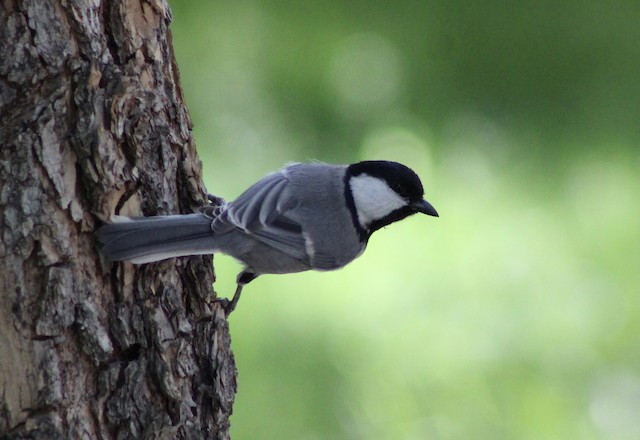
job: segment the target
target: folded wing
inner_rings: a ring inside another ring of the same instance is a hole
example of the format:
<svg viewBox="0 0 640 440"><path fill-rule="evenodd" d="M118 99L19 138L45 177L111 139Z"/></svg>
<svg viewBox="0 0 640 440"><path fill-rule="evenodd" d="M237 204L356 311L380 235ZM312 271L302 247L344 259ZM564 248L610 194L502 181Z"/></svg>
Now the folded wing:
<svg viewBox="0 0 640 440"><path fill-rule="evenodd" d="M212 223L214 233L222 232L231 225L240 229L250 234L260 241L278 250L311 265L310 245L305 237L303 225L297 220L293 210L299 206L299 201L291 193L285 170L270 175L256 183L230 204Z"/></svg>

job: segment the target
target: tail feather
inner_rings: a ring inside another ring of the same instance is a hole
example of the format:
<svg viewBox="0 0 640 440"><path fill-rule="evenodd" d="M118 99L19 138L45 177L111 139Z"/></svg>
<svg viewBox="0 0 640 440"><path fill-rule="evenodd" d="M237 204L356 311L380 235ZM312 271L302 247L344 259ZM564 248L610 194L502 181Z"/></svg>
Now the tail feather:
<svg viewBox="0 0 640 440"><path fill-rule="evenodd" d="M110 261L129 261L140 264L178 256L205 254L213 253L215 249L215 239L211 227L211 219L201 214L189 214L185 215L159 216L155 217L114 217L115 222L102 226L97 232L98 238L103 245L102 252Z"/></svg>

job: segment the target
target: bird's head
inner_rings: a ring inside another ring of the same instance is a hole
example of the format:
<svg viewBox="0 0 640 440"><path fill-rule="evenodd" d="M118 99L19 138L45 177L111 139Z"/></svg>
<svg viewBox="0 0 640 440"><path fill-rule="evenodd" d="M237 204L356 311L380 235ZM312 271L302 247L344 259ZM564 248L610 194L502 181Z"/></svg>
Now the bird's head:
<svg viewBox="0 0 640 440"><path fill-rule="evenodd" d="M360 226L369 234L383 227L417 213L421 213L437 217L438 213L431 204L423 198L424 192L422 184L418 176L409 168L399 163L387 161L362 161L348 166L346 176L348 189L352 198L354 211Z"/></svg>

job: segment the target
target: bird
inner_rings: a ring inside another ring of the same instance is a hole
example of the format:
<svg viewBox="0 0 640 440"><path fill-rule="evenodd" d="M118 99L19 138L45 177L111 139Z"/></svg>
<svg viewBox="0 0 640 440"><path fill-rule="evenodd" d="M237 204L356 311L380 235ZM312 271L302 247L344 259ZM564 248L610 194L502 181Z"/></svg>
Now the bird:
<svg viewBox="0 0 640 440"><path fill-rule="evenodd" d="M379 229L417 213L438 217L436 209L425 200L422 182L415 172L403 164L382 160L370 160L344 165L338 165L316 162L291 164L259 180L230 203L217 196L209 196L210 204L191 214L132 217L114 216L96 231L102 253L110 261L126 261L136 264L143 264L181 256L221 253L229 255L242 263L244 267L237 277L237 287L232 300L222 299L226 317L235 309L244 286L261 275L295 273L309 270L328 271L342 268L363 253L372 234Z"/></svg>

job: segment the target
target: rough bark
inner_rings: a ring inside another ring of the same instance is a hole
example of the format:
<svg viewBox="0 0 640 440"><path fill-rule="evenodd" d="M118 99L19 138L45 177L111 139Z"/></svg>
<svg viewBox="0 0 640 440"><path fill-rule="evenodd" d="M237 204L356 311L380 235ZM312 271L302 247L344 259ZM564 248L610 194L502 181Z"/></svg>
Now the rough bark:
<svg viewBox="0 0 640 440"><path fill-rule="evenodd" d="M171 19L169 7L164 0L20 0L0 2L0 333L0 438L51 439L228 438L229 420L236 388L236 372L224 313L214 299L211 257L192 257L143 266L107 263L100 255L94 230L113 213L150 215L183 212L205 203L205 191L191 133L191 123L184 105L168 27Z"/></svg>

